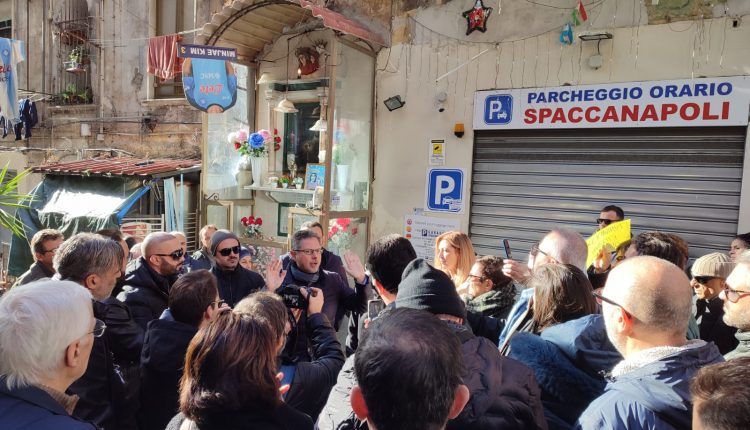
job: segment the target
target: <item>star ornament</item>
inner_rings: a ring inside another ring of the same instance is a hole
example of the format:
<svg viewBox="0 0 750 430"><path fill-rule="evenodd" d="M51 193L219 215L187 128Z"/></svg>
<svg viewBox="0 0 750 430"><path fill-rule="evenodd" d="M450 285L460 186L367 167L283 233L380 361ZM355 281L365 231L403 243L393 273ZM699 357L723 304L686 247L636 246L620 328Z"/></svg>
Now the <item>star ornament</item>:
<svg viewBox="0 0 750 430"><path fill-rule="evenodd" d="M485 7L482 0L476 0L473 8L462 13L462 15L467 21L467 29L466 36L477 30L484 33L487 29L487 19L492 11L492 7Z"/></svg>

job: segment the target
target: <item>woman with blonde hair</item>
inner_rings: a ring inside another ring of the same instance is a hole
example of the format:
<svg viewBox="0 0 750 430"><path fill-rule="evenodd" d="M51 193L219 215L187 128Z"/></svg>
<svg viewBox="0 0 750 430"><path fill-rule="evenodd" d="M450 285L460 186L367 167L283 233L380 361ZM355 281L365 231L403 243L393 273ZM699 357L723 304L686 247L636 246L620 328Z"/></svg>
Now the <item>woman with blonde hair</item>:
<svg viewBox="0 0 750 430"><path fill-rule="evenodd" d="M455 231L451 231L442 234L435 239L435 247L434 266L438 269L446 273L451 278L459 293L460 294L466 293L468 289L467 279L472 267L476 260L476 255L472 244L468 236L461 232Z"/></svg>

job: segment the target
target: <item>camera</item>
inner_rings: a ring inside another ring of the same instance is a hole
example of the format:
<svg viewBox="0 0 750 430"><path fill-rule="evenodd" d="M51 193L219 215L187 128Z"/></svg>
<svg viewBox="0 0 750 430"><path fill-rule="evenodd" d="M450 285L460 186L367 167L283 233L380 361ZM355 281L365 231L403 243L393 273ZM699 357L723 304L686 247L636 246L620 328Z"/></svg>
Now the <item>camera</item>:
<svg viewBox="0 0 750 430"><path fill-rule="evenodd" d="M305 289L308 295L312 294L309 288L291 284L282 287L279 293L286 307L294 309L301 309L305 310L308 306L308 299L302 295L301 290Z"/></svg>

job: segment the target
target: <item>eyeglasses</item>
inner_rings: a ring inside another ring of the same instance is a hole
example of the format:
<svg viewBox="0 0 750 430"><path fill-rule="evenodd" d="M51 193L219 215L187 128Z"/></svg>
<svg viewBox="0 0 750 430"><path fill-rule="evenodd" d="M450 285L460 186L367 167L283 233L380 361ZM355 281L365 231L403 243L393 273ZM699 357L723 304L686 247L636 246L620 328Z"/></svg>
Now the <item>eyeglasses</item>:
<svg viewBox="0 0 750 430"><path fill-rule="evenodd" d="M709 283L711 280L716 279L716 277L708 276L694 276L693 278L697 283L705 285Z"/></svg>
<svg viewBox="0 0 750 430"><path fill-rule="evenodd" d="M535 257L540 253L548 257L552 258L549 254L545 252L540 249L538 244L536 244L531 247L530 254Z"/></svg>
<svg viewBox="0 0 750 430"><path fill-rule="evenodd" d="M227 257L231 255L232 254L239 254L240 252L240 246L235 246L233 247L225 248L218 250L218 253L222 256Z"/></svg>
<svg viewBox="0 0 750 430"><path fill-rule="evenodd" d="M603 301L609 304L620 308L629 318L633 316L621 305L595 292L592 292L592 294L595 298L598 304L601 305Z"/></svg>
<svg viewBox="0 0 750 430"><path fill-rule="evenodd" d="M615 222L617 222L617 220L613 220L600 218L597 218L596 221L597 224L602 225L602 224L606 226L607 226Z"/></svg>
<svg viewBox="0 0 750 430"><path fill-rule="evenodd" d="M474 275L472 274L468 274L467 277L470 280L476 280L479 282L483 282L488 278L481 276Z"/></svg>
<svg viewBox="0 0 750 430"><path fill-rule="evenodd" d="M181 249L168 254L155 254L153 255L165 257L170 257L174 260L178 260L184 256L184 252Z"/></svg>
<svg viewBox="0 0 750 430"><path fill-rule="evenodd" d="M323 248L319 248L317 249L299 249L295 250L295 252L299 252L304 254L308 256L314 255L318 255L322 254Z"/></svg>
<svg viewBox="0 0 750 430"><path fill-rule="evenodd" d="M727 288L721 292L728 301L732 303L736 303L743 297L750 295L750 292L746 291L739 290L735 290Z"/></svg>
<svg viewBox="0 0 750 430"><path fill-rule="evenodd" d="M95 318L95 323L94 330L86 334L93 334L94 337L97 338L101 337L104 333L107 326L106 325L102 320L96 319Z"/></svg>

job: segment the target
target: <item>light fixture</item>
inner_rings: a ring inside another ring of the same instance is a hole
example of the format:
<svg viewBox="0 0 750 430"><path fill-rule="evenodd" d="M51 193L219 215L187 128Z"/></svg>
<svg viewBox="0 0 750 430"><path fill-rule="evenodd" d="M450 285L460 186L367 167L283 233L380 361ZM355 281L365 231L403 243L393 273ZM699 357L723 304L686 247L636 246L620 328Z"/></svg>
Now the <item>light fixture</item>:
<svg viewBox="0 0 750 430"><path fill-rule="evenodd" d="M286 84L284 97L278 104L274 110L278 112L285 113L295 113L299 110L295 107L294 103L289 100L288 101L289 78L289 69L290 53L289 44L290 38L287 38L287 46L286 69Z"/></svg>
<svg viewBox="0 0 750 430"><path fill-rule="evenodd" d="M263 72L257 82L257 84L260 85L272 83L274 79L273 78L269 73L265 72Z"/></svg>
<svg viewBox="0 0 750 430"><path fill-rule="evenodd" d="M579 38L583 41L599 41L604 40L613 39L613 34L608 32L587 32L579 34Z"/></svg>
<svg viewBox="0 0 750 430"><path fill-rule="evenodd" d="M323 132L327 131L327 121L322 118L319 118L315 123L309 130L314 131L318 131Z"/></svg>
<svg viewBox="0 0 750 430"><path fill-rule="evenodd" d="M384 103L390 112L391 111L392 111L400 108L404 106L406 101L402 101L400 95L396 95L385 100Z"/></svg>

